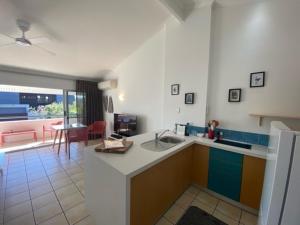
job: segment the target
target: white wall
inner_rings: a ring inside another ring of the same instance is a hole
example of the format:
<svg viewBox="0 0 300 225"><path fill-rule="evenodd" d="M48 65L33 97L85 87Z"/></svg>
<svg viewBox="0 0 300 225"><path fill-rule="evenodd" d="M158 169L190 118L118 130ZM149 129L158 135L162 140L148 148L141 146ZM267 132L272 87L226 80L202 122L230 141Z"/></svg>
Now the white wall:
<svg viewBox="0 0 300 225"><path fill-rule="evenodd" d="M159 128L173 128L176 122L184 123L189 122L199 126L205 126L208 119L219 119L223 128L261 133L268 133L269 129L270 119L264 119L262 128L258 126L257 118L250 117L248 113L267 113L300 116L299 98L300 94L300 61L300 31L299 27L300 15L300 0L275 0L271 1L261 1L253 3L232 5L224 7L214 7L212 13L210 6L202 7L193 11L184 23L179 23L174 19L170 18L165 24L165 28L154 37L148 41L136 52L122 63L115 71L119 79L119 88L107 93L114 96L116 112L131 113L141 115L142 119L141 131L145 132ZM266 86L262 88L249 88L250 72L266 71ZM229 88L243 88L242 103L228 103L228 92ZM196 92L195 105L184 105L184 96L185 92ZM180 83L180 96L171 96L170 92L171 84ZM293 128L300 129L300 121L286 120L285 123ZM118 99L118 95L123 93L125 99L122 103ZM180 113L177 112L180 107Z"/></svg>
<svg viewBox="0 0 300 225"><path fill-rule="evenodd" d="M113 97L114 105L114 111L117 113L126 113L138 115L138 128L140 133L154 130L162 127L163 85L164 57L164 30L162 30L150 39L134 53L119 65L114 71L112 76L118 78L118 88L103 92L105 94ZM105 119L109 122L108 131L110 133L113 127L113 114L105 113ZM121 94L124 99L122 102L119 98Z"/></svg>
<svg viewBox="0 0 300 225"><path fill-rule="evenodd" d="M250 117L248 114L252 112L300 116L300 110L299 98L300 94L300 60L300 31L299 26L300 16L299 12L300 8L300 1L296 0L276 0L274 1L266 1L253 4L239 5L222 8L218 7L213 10L212 42L210 83L209 88L209 119L219 119L223 127L232 129L268 133L270 120L265 120L262 127L257 126L257 119ZM266 86L262 88L249 88L249 77L251 72L256 72L258 71L266 71ZM242 103L228 103L227 101L229 88L242 88ZM284 121L295 127L300 127L300 121Z"/></svg>
<svg viewBox="0 0 300 225"><path fill-rule="evenodd" d="M178 23L176 19L170 18L163 29L150 39L139 49L114 70L110 77L118 77L118 89L106 91L105 94L112 95L114 100L115 112L128 113L137 114L139 116L140 132L144 132L151 131L162 128L168 128L173 129L175 122L191 122L197 125L205 126L205 117L208 73L210 34L211 7L207 6L200 9L195 10L187 20L182 24ZM184 105L184 92L195 92L196 105ZM170 89L173 83L180 83L180 95L176 96L171 96ZM112 130L113 115L106 113L105 116L109 123L108 133ZM120 94L124 94L124 101L119 100ZM180 114L176 111L180 107Z"/></svg>
<svg viewBox="0 0 300 225"><path fill-rule="evenodd" d="M201 126L205 126L207 95L209 60L211 20L211 6L207 6L194 10L184 23L180 24L173 19L168 21L166 25L166 46L164 100L164 127L167 128L173 129L176 122L181 123L191 122L195 125ZM184 103L185 93L194 91L195 95L195 105L187 105ZM180 84L180 95L171 95L171 85L176 83Z"/></svg>
<svg viewBox="0 0 300 225"><path fill-rule="evenodd" d="M40 87L47 88L62 89L75 90L75 79L71 80L72 79L63 79L52 77L32 75L24 73L20 73L7 71L1 71L0 69L0 84L15 85L19 86Z"/></svg>

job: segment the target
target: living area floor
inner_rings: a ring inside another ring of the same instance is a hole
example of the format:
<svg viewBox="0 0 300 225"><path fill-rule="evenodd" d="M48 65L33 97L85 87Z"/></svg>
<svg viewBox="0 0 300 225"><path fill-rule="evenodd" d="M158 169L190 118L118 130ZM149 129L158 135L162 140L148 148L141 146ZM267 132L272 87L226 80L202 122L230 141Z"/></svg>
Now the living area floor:
<svg viewBox="0 0 300 225"><path fill-rule="evenodd" d="M82 145L78 144L72 144L71 149L71 159L70 161L62 148L60 156L50 147L46 147L11 153L5 155L3 167L3 175L0 182L0 208L0 224L9 225L71 225L94 225L86 209L85 205L84 164L84 154ZM187 208L191 205L196 206L228 224L229 225L256 225L257 217L241 209L231 205L193 186L191 186L174 204L166 213L158 223L157 225L171 225L176 224Z"/></svg>
<svg viewBox="0 0 300 225"><path fill-rule="evenodd" d="M83 158L83 148L78 145L72 145L71 156L70 161L62 148L59 156L51 147L47 147L5 154L3 167L3 175L1 181L1 217L0 224L11 225L15 224L18 225L53 224L58 225L79 224L90 224L90 219L85 207L84 198L85 193L83 167L84 167Z"/></svg>

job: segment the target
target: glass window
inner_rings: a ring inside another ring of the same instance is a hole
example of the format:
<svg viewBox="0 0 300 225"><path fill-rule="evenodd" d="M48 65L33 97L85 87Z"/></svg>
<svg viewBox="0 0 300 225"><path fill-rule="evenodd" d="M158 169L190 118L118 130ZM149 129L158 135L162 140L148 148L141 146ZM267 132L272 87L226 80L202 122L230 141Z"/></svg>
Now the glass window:
<svg viewBox="0 0 300 225"><path fill-rule="evenodd" d="M55 89L38 88L6 85L0 85L0 121L25 120L39 119L58 118L64 118L63 94L63 90Z"/></svg>

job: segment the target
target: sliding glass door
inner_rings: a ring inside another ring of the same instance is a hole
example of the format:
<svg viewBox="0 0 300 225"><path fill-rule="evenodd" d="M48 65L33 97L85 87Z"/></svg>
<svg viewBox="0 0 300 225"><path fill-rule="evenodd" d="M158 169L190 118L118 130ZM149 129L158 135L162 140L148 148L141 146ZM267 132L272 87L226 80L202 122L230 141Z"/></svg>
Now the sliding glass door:
<svg viewBox="0 0 300 225"><path fill-rule="evenodd" d="M85 94L80 92L65 90L64 93L64 118L65 124L81 123L85 124L86 118Z"/></svg>

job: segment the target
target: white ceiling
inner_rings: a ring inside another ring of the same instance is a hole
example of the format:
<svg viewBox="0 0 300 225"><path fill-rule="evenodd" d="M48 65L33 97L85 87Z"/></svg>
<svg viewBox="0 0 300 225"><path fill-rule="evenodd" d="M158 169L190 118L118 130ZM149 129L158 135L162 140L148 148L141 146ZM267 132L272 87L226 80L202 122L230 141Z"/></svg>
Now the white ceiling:
<svg viewBox="0 0 300 225"><path fill-rule="evenodd" d="M42 71L49 75L57 74L93 78L99 78L111 70L132 53L145 41L161 28L165 21L171 14L183 21L190 9L204 4L213 0L0 0L0 32L14 37L21 36L16 24L16 19L25 19L32 24L31 30L27 33L26 37L48 36L52 41L38 45L57 53L53 56L33 47L28 48L19 46L5 47L0 47L0 69L13 68L18 71L23 70L27 72L38 73ZM215 0L219 4L224 6L228 5L252 2L263 0ZM0 34L0 45L10 43L12 40Z"/></svg>
<svg viewBox="0 0 300 225"><path fill-rule="evenodd" d="M27 33L27 37L46 36L50 38L52 42L40 44L42 46L52 51L56 52L56 56L50 55L38 49L32 47L28 48L16 46L0 48L0 65L36 70L69 75L94 78L99 77L108 70L112 69L135 50L147 39L160 29L169 14L156 0L0 0L0 33L4 33L12 36L20 36L20 32L16 26L15 19L20 18L25 19L32 23L32 29ZM12 40L0 34L0 45L12 42Z"/></svg>

